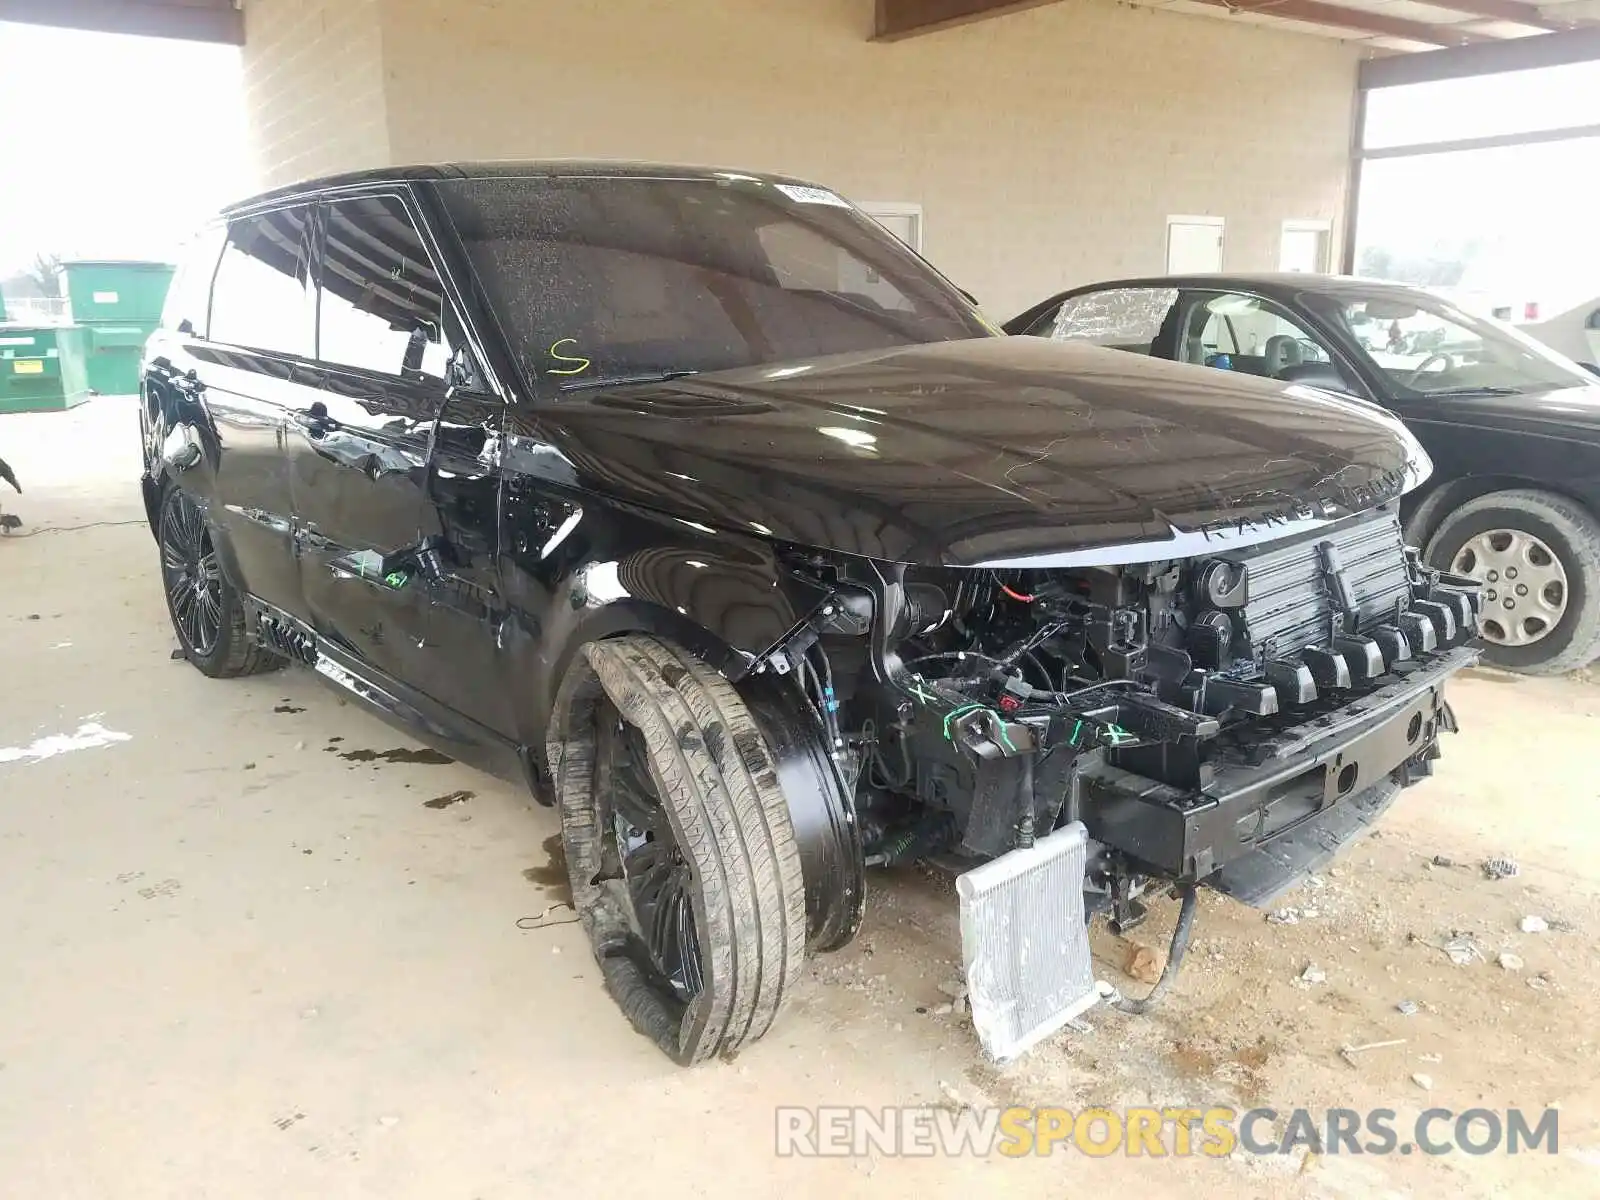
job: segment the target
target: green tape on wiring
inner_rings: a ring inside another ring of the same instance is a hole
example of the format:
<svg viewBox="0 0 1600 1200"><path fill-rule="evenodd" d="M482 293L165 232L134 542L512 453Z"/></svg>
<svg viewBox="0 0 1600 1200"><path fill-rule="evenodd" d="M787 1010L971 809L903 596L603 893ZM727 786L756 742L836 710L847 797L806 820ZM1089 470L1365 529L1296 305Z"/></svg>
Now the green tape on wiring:
<svg viewBox="0 0 1600 1200"><path fill-rule="evenodd" d="M946 740L954 741L951 731L951 723L961 716L978 711L985 711L986 707L981 704L969 704L957 708L948 713L944 719L943 726L943 732Z"/></svg>

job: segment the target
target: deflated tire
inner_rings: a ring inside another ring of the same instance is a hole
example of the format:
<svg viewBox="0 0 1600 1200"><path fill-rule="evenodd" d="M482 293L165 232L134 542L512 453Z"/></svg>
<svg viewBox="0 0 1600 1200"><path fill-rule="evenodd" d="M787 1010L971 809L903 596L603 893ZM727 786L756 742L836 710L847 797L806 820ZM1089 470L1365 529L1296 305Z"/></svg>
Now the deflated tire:
<svg viewBox="0 0 1600 1200"><path fill-rule="evenodd" d="M807 929L800 857L770 748L733 685L692 656L651 637L633 636L586 645L562 685L548 748L556 786L574 901L610 991L634 1026L682 1065L734 1054L769 1030L802 968Z"/></svg>

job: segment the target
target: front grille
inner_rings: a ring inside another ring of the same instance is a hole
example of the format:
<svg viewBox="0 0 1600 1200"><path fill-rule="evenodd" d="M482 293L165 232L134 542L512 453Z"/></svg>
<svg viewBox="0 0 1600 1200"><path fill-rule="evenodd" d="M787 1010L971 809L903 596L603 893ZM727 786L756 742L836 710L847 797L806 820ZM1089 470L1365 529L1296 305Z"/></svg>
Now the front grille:
<svg viewBox="0 0 1600 1200"><path fill-rule="evenodd" d="M1224 650L1211 643L1212 662L1221 657L1226 665L1206 678L1193 707L1216 716L1304 712L1314 702L1375 686L1401 664L1462 644L1477 633L1478 592L1474 582L1422 568L1405 546L1398 519L1392 511L1380 510L1259 550L1197 564L1195 589L1221 609L1203 608L1191 623L1191 645L1207 649L1198 635L1218 628L1218 616L1225 615L1232 643Z"/></svg>
<svg viewBox="0 0 1600 1200"><path fill-rule="evenodd" d="M1398 608L1408 608L1411 598L1410 575L1398 517L1382 510L1367 519L1328 530L1288 545L1275 547L1241 560L1247 568L1248 590L1243 615L1248 637L1258 653L1268 658L1293 653L1305 647L1326 645L1335 626L1343 626L1333 583L1327 576L1325 543L1331 544L1354 603L1359 631L1395 621Z"/></svg>

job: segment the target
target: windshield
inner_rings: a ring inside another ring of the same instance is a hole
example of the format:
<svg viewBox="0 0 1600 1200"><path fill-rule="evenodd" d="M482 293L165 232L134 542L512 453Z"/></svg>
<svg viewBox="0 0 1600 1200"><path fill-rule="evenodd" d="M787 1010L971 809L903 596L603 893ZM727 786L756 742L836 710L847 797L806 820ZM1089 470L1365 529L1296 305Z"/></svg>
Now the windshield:
<svg viewBox="0 0 1600 1200"><path fill-rule="evenodd" d="M1347 331L1375 368L1391 399L1440 394L1492 394L1534 392L1593 384L1594 378L1578 366L1510 327L1492 320L1468 315L1440 299L1412 289L1373 289L1369 294L1343 289L1331 294L1302 294L1301 301Z"/></svg>
<svg viewBox="0 0 1600 1200"><path fill-rule="evenodd" d="M479 178L438 184L472 264L525 371L548 390L578 384L588 387L908 345L989 336L994 332L960 292L891 234L830 191L731 175L708 178L596 177Z"/></svg>

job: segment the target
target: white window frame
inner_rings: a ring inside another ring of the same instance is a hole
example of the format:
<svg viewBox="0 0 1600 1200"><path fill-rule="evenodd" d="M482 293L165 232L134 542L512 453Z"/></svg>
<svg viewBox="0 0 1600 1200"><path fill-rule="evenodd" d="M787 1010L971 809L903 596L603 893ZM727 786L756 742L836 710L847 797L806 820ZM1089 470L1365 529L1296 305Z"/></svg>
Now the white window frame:
<svg viewBox="0 0 1600 1200"><path fill-rule="evenodd" d="M1222 216L1189 214L1169 214L1166 218L1166 230L1163 252L1163 272L1170 272L1171 242L1172 229L1174 225L1198 225L1215 227L1220 231L1219 242L1219 257L1218 270L1224 270L1226 266L1227 245L1226 240L1226 219Z"/></svg>
<svg viewBox="0 0 1600 1200"><path fill-rule="evenodd" d="M856 208L875 219L882 217L905 217L913 219L916 235L912 248L920 254L923 248L925 235L924 209L920 203L882 201L857 202Z"/></svg>
<svg viewBox="0 0 1600 1200"><path fill-rule="evenodd" d="M1323 235L1322 250L1322 260L1314 273L1327 274L1332 270L1332 221L1324 219L1285 219L1281 224L1278 268L1282 271L1282 253L1284 236L1291 233L1318 233Z"/></svg>

